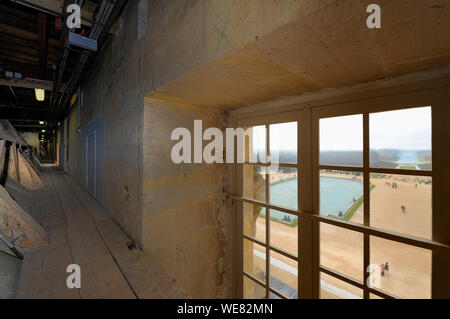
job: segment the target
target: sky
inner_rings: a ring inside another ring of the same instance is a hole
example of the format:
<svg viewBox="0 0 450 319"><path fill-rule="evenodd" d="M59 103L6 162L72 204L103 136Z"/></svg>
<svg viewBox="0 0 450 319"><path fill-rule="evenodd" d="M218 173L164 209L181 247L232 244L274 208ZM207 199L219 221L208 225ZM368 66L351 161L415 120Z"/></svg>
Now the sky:
<svg viewBox="0 0 450 319"><path fill-rule="evenodd" d="M408 150L431 150L431 107L422 107L410 109L376 113L370 114L370 148L375 149L388 148ZM322 119L320 121L320 150L342 150L346 151L353 150L362 150L363 146L363 119L362 115L353 115ZM276 147L280 150L296 150L297 146L297 122L287 123L271 125L271 148ZM254 128L254 143L257 150L265 149L266 137L264 126L258 126Z"/></svg>
<svg viewBox="0 0 450 319"><path fill-rule="evenodd" d="M431 150L431 107L420 108L376 113L370 114L370 149L377 149L386 148L408 150ZM320 146L321 150L362 150L363 142L363 122L362 115L354 115L341 117L324 119L320 120Z"/></svg>
<svg viewBox="0 0 450 319"><path fill-rule="evenodd" d="M271 142L270 146L272 150L276 148L280 150L288 150L297 151L297 122L287 122L289 123L274 124L270 126ZM254 150L265 150L266 138L265 126L255 126L253 129Z"/></svg>

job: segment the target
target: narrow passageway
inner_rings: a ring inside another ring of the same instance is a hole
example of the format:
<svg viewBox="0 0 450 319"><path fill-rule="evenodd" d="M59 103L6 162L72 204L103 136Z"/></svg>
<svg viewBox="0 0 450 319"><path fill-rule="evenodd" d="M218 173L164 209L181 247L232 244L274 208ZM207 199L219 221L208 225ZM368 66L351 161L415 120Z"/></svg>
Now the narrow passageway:
<svg viewBox="0 0 450 319"><path fill-rule="evenodd" d="M48 245L25 256L16 298L160 298L185 297L184 293L176 287L176 283L163 273L161 268L151 256L138 249L129 250L126 243L131 240L118 226L108 214L91 196L59 169L47 167L41 175L45 186L42 195L40 223L49 233ZM69 289L66 284L67 277L71 274L65 270L69 264L78 264L81 269L81 289Z"/></svg>
<svg viewBox="0 0 450 319"><path fill-rule="evenodd" d="M344 0L208 0L13 0L0 2L0 298L16 299L180 299L178 315L201 314L193 310L208 308L206 299L243 299L267 299L249 311L263 315L273 299L349 299L450 299L450 125L450 0L423 1L403 0L360 1ZM251 303L237 301L227 313L232 316Z"/></svg>

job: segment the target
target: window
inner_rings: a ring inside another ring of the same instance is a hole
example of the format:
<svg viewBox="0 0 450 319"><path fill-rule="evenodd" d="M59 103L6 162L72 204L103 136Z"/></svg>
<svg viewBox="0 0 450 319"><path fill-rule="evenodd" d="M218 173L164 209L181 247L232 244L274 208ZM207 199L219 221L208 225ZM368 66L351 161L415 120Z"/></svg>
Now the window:
<svg viewBox="0 0 450 319"><path fill-rule="evenodd" d="M431 170L431 107L417 108L376 113L370 114L370 167L376 167L415 170Z"/></svg>
<svg viewBox="0 0 450 319"><path fill-rule="evenodd" d="M335 219L377 228L398 233L431 239L432 221L431 134L431 107L423 107L375 113L369 113L320 119L320 153L319 178L320 215ZM321 279L321 296L338 298L339 294L332 291L341 292L340 296L352 298L356 295L350 293L349 284L359 289L361 285L368 298L371 292L380 296L384 293L394 297L405 298L431 298L431 251L397 242L353 231L321 222L320 227L320 267L328 274ZM371 281L376 277L376 282L364 280L365 270L369 270ZM348 278L347 282L339 281L343 277ZM335 284L327 281L331 276ZM345 170L338 169L345 165Z"/></svg>
<svg viewBox="0 0 450 319"><path fill-rule="evenodd" d="M348 166L362 166L363 162L363 120L362 115L352 115L350 116L345 116L321 119L320 120L320 164L323 165Z"/></svg>
<svg viewBox="0 0 450 319"><path fill-rule="evenodd" d="M238 167L241 196L232 196L243 204L237 206L242 215L237 215L242 226L242 247L243 288L239 290L244 298L315 298L350 299L431 298L435 292L436 272L432 272L434 260L443 258L433 252L449 247L435 241L437 220L447 222L446 212L432 211L436 198L448 189L447 180L438 175L433 175L431 133L441 133L432 146L442 148L443 130L432 127L436 108L428 106L408 108L404 103L397 108L379 104L377 99L376 103L361 101L342 106L330 105L281 114L263 116L253 119L258 124L252 128L257 136L246 148L261 158L279 159L279 166L273 167L259 160L255 163L246 162ZM433 168L445 165L436 154Z"/></svg>
<svg viewBox="0 0 450 319"><path fill-rule="evenodd" d="M244 269L244 298L262 297L261 289L265 289L264 298L298 298L298 230L299 220L297 215L249 203L243 205ZM285 122L281 123L269 123L263 126L252 126L253 136L253 141L247 140L246 149L254 154L254 158L258 159L256 163L247 163L243 165L243 191L244 197L266 203L298 210L298 182L297 122ZM277 164L262 163L267 151L270 156L271 162Z"/></svg>

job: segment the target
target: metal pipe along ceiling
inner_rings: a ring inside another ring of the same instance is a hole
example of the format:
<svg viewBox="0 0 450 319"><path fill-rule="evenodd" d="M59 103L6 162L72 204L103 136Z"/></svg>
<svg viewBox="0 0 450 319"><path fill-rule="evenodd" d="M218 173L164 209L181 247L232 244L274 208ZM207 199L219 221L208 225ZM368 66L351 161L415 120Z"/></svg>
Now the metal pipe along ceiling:
<svg viewBox="0 0 450 319"><path fill-rule="evenodd" d="M103 42L110 28L116 19L121 10L127 1L123 0L118 0L114 1L110 0L103 0L98 6L97 12L95 13L94 22L88 35L89 38L102 42ZM63 114L64 108L79 85L79 83L88 66L92 60L95 53L84 49L68 83L67 88L61 96L58 103L52 104L52 115L51 119L54 125L58 121L59 117ZM65 46L64 54L61 56L66 58L60 61L60 71L58 74L58 80L55 84L56 87L61 87L62 75L70 48ZM100 51L101 46L103 43L99 43L97 52ZM66 37L68 31L66 27L65 29Z"/></svg>

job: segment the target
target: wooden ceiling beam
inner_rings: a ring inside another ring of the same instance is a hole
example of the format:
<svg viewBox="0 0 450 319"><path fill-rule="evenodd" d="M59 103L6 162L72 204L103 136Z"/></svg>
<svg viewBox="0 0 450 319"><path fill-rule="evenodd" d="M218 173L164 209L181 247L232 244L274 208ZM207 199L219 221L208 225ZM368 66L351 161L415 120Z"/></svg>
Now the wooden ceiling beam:
<svg viewBox="0 0 450 319"><path fill-rule="evenodd" d="M21 105L13 106L4 105L0 104L0 108L3 109L11 109L15 110L18 109L22 109L26 111L26 110L43 111L48 111L49 107L48 106L44 107L37 107L25 106Z"/></svg>
<svg viewBox="0 0 450 319"><path fill-rule="evenodd" d="M96 1L86 0L84 4L81 9L81 24L84 26L90 27L94 18L94 13L97 7ZM65 3L65 0L26 0L30 3L38 6L44 8L49 9L48 14L52 14L50 11L56 12L62 14ZM119 27L119 21L115 21L115 22L109 31L110 34L115 34ZM24 4L20 2L16 3Z"/></svg>
<svg viewBox="0 0 450 319"><path fill-rule="evenodd" d="M34 65L38 67L39 68L40 66L39 61L39 57L26 53L9 51L2 48L0 48L0 58L3 58L6 62L5 64L11 61L18 63L22 63ZM47 61L47 68L51 68L54 61L55 60L50 60L52 61ZM39 78L41 77L40 75Z"/></svg>
<svg viewBox="0 0 450 319"><path fill-rule="evenodd" d="M31 18L30 19L26 19L12 15L6 12L0 11L0 21L4 21L8 23L10 25L23 29L31 31L36 28L36 16L31 16Z"/></svg>
<svg viewBox="0 0 450 319"><path fill-rule="evenodd" d="M38 57L24 53L14 52L0 48L0 57L4 58L6 60L11 60L16 61L20 63L21 61L24 62L32 64L38 64Z"/></svg>
<svg viewBox="0 0 450 319"><path fill-rule="evenodd" d="M0 32L0 42L2 42L2 44L12 44L31 49L35 50L39 50L39 44L34 41L16 37L10 34ZM47 41L47 46L48 52L53 54L56 56L58 49L56 46L49 45Z"/></svg>
<svg viewBox="0 0 450 319"><path fill-rule="evenodd" d="M51 91L53 87L53 82L49 81L39 81L27 79L1 78L0 79L0 85L6 85L15 87L28 88L41 88L46 90Z"/></svg>
<svg viewBox="0 0 450 319"><path fill-rule="evenodd" d="M41 77L45 76L47 61L47 44L48 40L47 27L47 15L43 13L38 13L38 31L39 53L39 61Z"/></svg>
<svg viewBox="0 0 450 319"><path fill-rule="evenodd" d="M29 63L18 63L7 60L6 60L4 66L5 64L5 70L22 73L22 78L40 78L38 73L39 71L39 67L37 64ZM52 80L52 76L49 77L53 71L51 66L47 66L47 75L48 76L41 80L51 81Z"/></svg>
<svg viewBox="0 0 450 319"><path fill-rule="evenodd" d="M6 13L10 16L13 16L22 19L30 21L34 21L35 17L35 13L31 13L30 10L21 10L22 6L11 4L11 1L2 1L0 4L0 11Z"/></svg>
<svg viewBox="0 0 450 319"><path fill-rule="evenodd" d="M0 118L4 119L13 120L26 120L24 119L33 120L39 120L48 121L48 113L50 113L46 110L45 112L32 110L28 110L26 118L24 118L24 117L21 110L19 109L12 112L10 111L12 110L4 110L0 107Z"/></svg>
<svg viewBox="0 0 450 319"><path fill-rule="evenodd" d="M15 2L22 5L27 6L40 11L42 12L46 12L49 14L53 14L50 12L51 11L61 14L63 13L64 0L27 0L27 2L36 6L30 6L24 3L19 1ZM38 7L48 9L49 11L39 10Z"/></svg>
<svg viewBox="0 0 450 319"><path fill-rule="evenodd" d="M14 124L13 126L17 128L32 128L41 129L45 129L46 127L45 125L33 124Z"/></svg>
<svg viewBox="0 0 450 319"><path fill-rule="evenodd" d="M10 42L3 42L1 36L0 39L1 47L5 52L10 51L10 55L14 55L15 53L19 53L35 57L39 57L39 49L35 47L29 47L22 45L18 43ZM54 62L57 58L56 54L52 52L52 53L48 52L47 54L47 58L50 62Z"/></svg>
<svg viewBox="0 0 450 319"><path fill-rule="evenodd" d="M22 29L3 23L0 23L0 32L12 35L13 36L37 42L38 40L38 35L37 33ZM59 40L54 38L48 38L48 43L54 46L58 47L59 45Z"/></svg>

